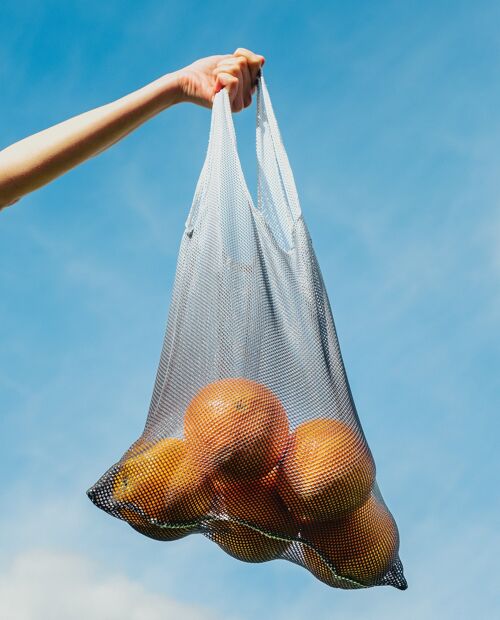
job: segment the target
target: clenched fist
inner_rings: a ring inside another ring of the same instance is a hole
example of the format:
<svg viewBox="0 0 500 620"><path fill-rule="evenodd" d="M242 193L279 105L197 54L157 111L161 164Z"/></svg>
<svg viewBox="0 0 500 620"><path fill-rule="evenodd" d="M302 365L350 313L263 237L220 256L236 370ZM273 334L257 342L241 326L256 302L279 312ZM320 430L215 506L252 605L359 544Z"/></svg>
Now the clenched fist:
<svg viewBox="0 0 500 620"><path fill-rule="evenodd" d="M225 87L228 92L233 112L238 112L250 105L260 70L265 61L264 57L242 48L238 48L233 54L225 55L215 55L198 60L177 72L179 80L181 101L187 101L211 108L215 94Z"/></svg>

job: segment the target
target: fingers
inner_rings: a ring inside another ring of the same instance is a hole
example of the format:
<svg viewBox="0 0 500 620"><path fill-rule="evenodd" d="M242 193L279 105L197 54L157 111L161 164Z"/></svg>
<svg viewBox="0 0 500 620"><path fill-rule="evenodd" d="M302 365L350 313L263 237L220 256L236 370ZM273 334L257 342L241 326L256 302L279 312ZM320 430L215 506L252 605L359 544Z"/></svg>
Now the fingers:
<svg viewBox="0 0 500 620"><path fill-rule="evenodd" d="M233 55L223 57L218 63L215 71L216 81L214 90L214 94L218 92L223 88L227 89L231 104L231 108L233 112L237 112L249 106L251 102L260 69L264 62L264 58L249 51L239 47Z"/></svg>
<svg viewBox="0 0 500 620"><path fill-rule="evenodd" d="M238 91L239 81L238 77L229 73L222 72L217 74L217 78L215 88L215 94L225 87L228 92L231 104L232 111L240 111L234 109L234 102Z"/></svg>
<svg viewBox="0 0 500 620"><path fill-rule="evenodd" d="M258 75L259 75L261 67L265 64L265 59L263 56L255 54L249 50L242 48L238 48L234 53L235 56L241 56L246 58L251 77L251 81L252 85L256 85Z"/></svg>
<svg viewBox="0 0 500 620"><path fill-rule="evenodd" d="M249 68L248 63L244 62L241 68L242 79L240 92L242 108L246 108L251 104L252 96L251 90L252 88L252 82L251 73Z"/></svg>

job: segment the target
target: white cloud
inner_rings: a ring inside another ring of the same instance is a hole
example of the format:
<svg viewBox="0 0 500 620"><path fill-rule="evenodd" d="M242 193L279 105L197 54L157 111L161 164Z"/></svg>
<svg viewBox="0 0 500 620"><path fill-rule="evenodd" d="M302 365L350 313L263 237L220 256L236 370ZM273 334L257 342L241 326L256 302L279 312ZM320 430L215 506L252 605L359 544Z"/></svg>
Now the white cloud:
<svg viewBox="0 0 500 620"><path fill-rule="evenodd" d="M18 554L0 573L0 617L12 620L198 620L213 620L215 616L200 607L179 602L148 591L140 584L120 574L106 574L104 570L82 555L52 550L30 550Z"/></svg>

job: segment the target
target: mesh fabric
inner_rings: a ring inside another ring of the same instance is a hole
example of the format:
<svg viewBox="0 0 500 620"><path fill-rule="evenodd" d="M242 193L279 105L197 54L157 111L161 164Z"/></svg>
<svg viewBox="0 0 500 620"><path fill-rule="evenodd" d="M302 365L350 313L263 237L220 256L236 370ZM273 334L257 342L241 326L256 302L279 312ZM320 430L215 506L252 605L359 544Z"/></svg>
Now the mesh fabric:
<svg viewBox="0 0 500 620"><path fill-rule="evenodd" d="M260 77L257 96L258 205L254 205L245 182L238 155L229 98L225 89L215 96L207 154L181 242L167 328L147 420L142 437L88 492L95 505L126 521L143 534L162 540L173 540L194 532L204 534L240 560L261 561L280 558L296 562L330 585L345 589L388 584L404 590L406 583L398 553L398 531L375 480L375 467L358 418L344 367L328 297L300 206L296 188L264 79Z"/></svg>

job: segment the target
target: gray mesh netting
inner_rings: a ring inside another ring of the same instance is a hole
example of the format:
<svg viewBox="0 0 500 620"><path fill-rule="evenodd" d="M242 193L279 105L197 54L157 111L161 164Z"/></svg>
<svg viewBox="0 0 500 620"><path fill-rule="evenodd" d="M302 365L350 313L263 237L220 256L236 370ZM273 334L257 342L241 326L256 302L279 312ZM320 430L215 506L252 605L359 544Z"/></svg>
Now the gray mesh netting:
<svg viewBox="0 0 500 620"><path fill-rule="evenodd" d="M239 560L259 562L280 558L299 563L332 587L351 588L384 585L407 588L398 554L399 540L396 524L385 504L375 480L375 466L359 422L343 364L327 294L300 207L295 185L264 80L260 77L257 98L258 206L254 205L246 185L239 160L229 98L225 89L215 96L207 154L182 239L165 338L146 425L142 436L87 493L96 506L125 521L144 535L160 540L174 540L192 533L202 533Z"/></svg>

